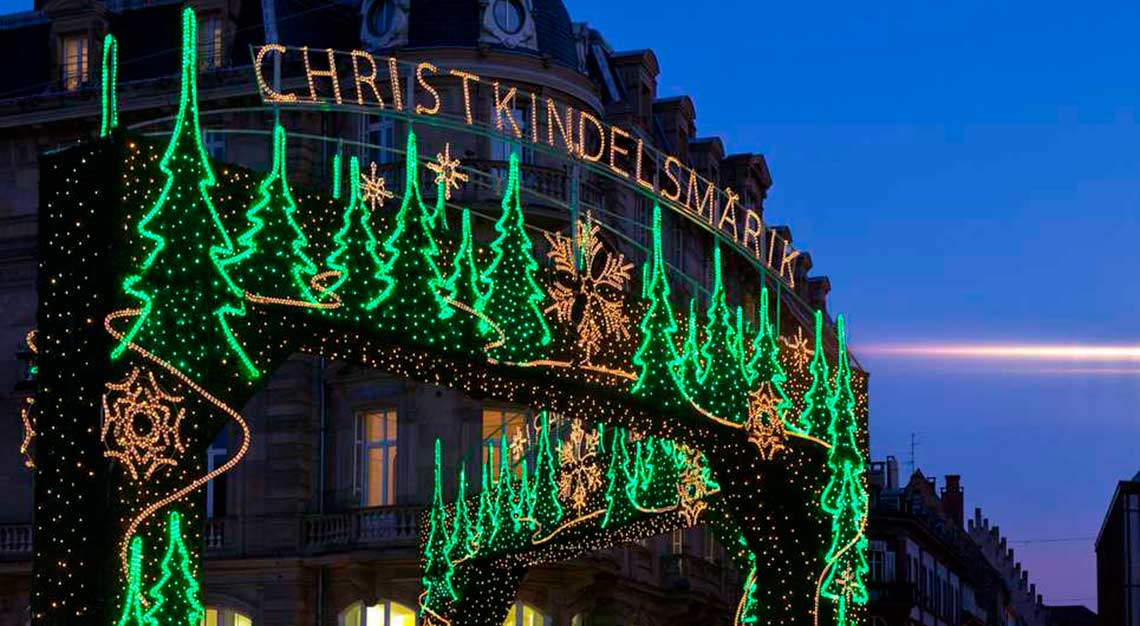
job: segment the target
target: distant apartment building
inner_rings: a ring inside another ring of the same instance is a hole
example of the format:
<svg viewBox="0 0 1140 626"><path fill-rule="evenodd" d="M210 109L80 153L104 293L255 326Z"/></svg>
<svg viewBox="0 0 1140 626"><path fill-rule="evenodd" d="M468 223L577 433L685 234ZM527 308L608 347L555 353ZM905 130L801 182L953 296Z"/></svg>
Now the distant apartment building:
<svg viewBox="0 0 1140 626"><path fill-rule="evenodd" d="M1130 481L1119 481L1096 541L1098 601L1099 623L1104 626L1140 626L1140 471Z"/></svg>
<svg viewBox="0 0 1140 626"><path fill-rule="evenodd" d="M959 475L947 475L940 491L935 480L915 471L904 485L900 483L897 459L889 457L870 464L871 507L869 529L870 599L867 624L874 626L1050 626L1050 615L1019 564L1004 565L1013 555L1005 550L1006 540L981 519L979 509L967 529L964 523L964 494Z"/></svg>

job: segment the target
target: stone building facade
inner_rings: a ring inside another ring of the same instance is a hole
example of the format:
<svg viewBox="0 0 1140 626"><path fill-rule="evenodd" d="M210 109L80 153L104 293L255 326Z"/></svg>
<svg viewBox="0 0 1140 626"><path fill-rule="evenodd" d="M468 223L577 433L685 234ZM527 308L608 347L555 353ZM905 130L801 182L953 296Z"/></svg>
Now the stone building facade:
<svg viewBox="0 0 1140 626"><path fill-rule="evenodd" d="M206 626L410 626L419 586L417 517L431 494L431 442L440 437L455 462L495 453L484 444L502 432L532 427L532 408L475 400L443 387L393 379L380 372L306 356L292 358L243 411L254 432L250 455L234 470L206 488L205 599L210 608ZM744 204L760 211L772 180L762 155L728 154L721 139L697 136L696 107L691 97L657 97L658 61L651 50L615 51L598 31L572 20L560 0L329 0L193 0L199 14L200 99L206 147L217 158L264 170L270 154L266 133L274 118L262 107L251 69L250 46L273 40L290 45L383 51L406 59L458 64L544 94L630 130L719 184L738 190ZM0 626L26 625L30 570L33 473L18 450L23 436L19 413L33 389L26 336L36 323L37 154L90 137L98 125L98 57L104 32L119 38L122 124L140 133L167 134L175 102L179 3L166 0L37 0L32 11L0 17L0 55L6 67L0 94L0 376ZM695 528L533 571L525 582L510 626L653 626L730 623L742 582L708 532ZM399 171L406 123L359 113L283 110L281 120L291 134L289 159L295 185L328 186L334 151L376 163L381 174ZM523 150L523 172L529 218L553 230L567 226L565 206L574 201L622 219L628 226L608 235L608 243L635 258L648 239L649 201L599 178ZM417 129L422 147L451 143L452 154L492 176L488 185L460 190L456 201L476 209L493 205L511 145L492 136L453 137L426 126ZM670 214L664 227L669 264L691 279L675 289L680 302L707 283L712 238L694 225ZM782 333L810 327L810 310L826 307L828 279L808 276L812 260L806 252L794 260L795 287L782 292ZM756 269L732 259L726 270L729 297L755 314ZM232 453L231 433L223 432L208 451L207 466L216 467ZM486 114L494 104L486 82L472 88L472 105ZM460 103L458 79L439 86ZM528 112L513 112L525 125ZM789 242L787 227L775 228Z"/></svg>
<svg viewBox="0 0 1140 626"><path fill-rule="evenodd" d="M1135 626L1140 623L1140 471L1130 480L1123 480L1118 482L1095 543L1097 558L1097 594L1100 625L1119 624L1123 626Z"/></svg>

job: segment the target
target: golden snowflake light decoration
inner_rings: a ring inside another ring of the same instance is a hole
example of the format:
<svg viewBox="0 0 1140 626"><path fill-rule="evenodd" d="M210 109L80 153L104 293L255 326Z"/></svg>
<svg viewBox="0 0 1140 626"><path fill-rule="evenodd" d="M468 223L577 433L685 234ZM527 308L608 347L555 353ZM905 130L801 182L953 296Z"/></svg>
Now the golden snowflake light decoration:
<svg viewBox="0 0 1140 626"><path fill-rule="evenodd" d="M365 174L361 174L360 186L361 188L361 199L369 204L370 210L374 211L378 205L382 208L386 199L394 198L394 193L388 190L386 186L386 181L384 177L377 174L377 164L373 161L370 166L370 173Z"/></svg>
<svg viewBox="0 0 1140 626"><path fill-rule="evenodd" d="M134 367L128 376L119 383L108 383L102 399L103 415L101 438L107 448L105 456L120 460L134 480L149 479L159 467L177 465L176 454L184 452L179 426L185 414L185 408L181 406L184 397L171 394L159 386L153 372Z"/></svg>
<svg viewBox="0 0 1140 626"><path fill-rule="evenodd" d="M677 487L679 496L678 512L687 526L697 525L700 516L708 507L705 499L711 492L709 481L709 470L705 464L703 455L682 444L679 448L687 461L681 473L679 482Z"/></svg>
<svg viewBox="0 0 1140 626"><path fill-rule="evenodd" d="M624 340L630 337L630 320L623 307L623 289L631 277L633 264L626 261L623 254L607 252L599 238L600 227L588 218L586 223L578 225L578 245L576 251L573 238L557 233L544 233L551 247L548 256L553 262L556 275L560 277L552 282L549 292L553 302L545 311L553 314L560 323L574 324L577 311L577 347L583 352L583 361L588 364L601 347L603 337L619 337ZM575 259L577 251L581 256L581 262Z"/></svg>
<svg viewBox="0 0 1140 626"><path fill-rule="evenodd" d="M748 418L744 426L748 441L756 446L763 460L772 460L779 451L786 448L786 430L779 414L780 399L769 381L764 381L758 389L749 394Z"/></svg>
<svg viewBox="0 0 1140 626"><path fill-rule="evenodd" d="M427 168L435 173L435 182L437 186L441 186L446 200L450 200L453 188L458 189L461 183L469 181L468 175L459 170L460 162L457 158L453 159L450 154L450 143L447 142L442 153L437 153L436 162L426 164Z"/></svg>
<svg viewBox="0 0 1140 626"><path fill-rule="evenodd" d="M516 427L510 437L509 449L509 453L512 463L518 463L524 457L529 444L529 438L522 427Z"/></svg>
<svg viewBox="0 0 1140 626"><path fill-rule="evenodd" d="M602 472L596 459L599 442L599 433L594 429L588 433L583 429L581 420L576 419L571 422L571 429L567 440L562 442L559 447L560 467L558 498L570 505L577 515L581 515L587 507L589 495L602 486Z"/></svg>
<svg viewBox="0 0 1140 626"><path fill-rule="evenodd" d="M802 328L797 327L796 331L796 335L794 339L789 339L782 336L779 339L791 353L796 367L801 368L805 368L810 361L813 355L813 348L811 344L803 334Z"/></svg>

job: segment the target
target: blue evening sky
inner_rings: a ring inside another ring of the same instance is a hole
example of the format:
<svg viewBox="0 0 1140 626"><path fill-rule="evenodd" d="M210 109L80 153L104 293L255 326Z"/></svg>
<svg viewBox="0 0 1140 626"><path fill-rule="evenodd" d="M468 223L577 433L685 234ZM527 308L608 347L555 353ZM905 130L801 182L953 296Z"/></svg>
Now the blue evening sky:
<svg viewBox="0 0 1140 626"><path fill-rule="evenodd" d="M594 24L616 49L654 48L660 61L659 96L688 94L695 99L699 135L721 135L728 150L765 153L775 182L765 208L770 222L790 224L797 244L811 251L817 273L832 277L831 309L849 314L853 347L887 343L975 342L1140 344L1140 125L1139 3L886 0L880 3L647 0L567 0L573 18ZM917 465L928 475L963 474L968 512L976 505L1013 540L1079 540L1012 545L1049 603L1095 605L1095 537L1116 481L1140 471L1140 363L1099 364L940 362L863 354L860 361L871 370L871 446L877 459L892 453L906 466L911 432L918 432ZM1105 368L1113 373L1056 372Z"/></svg>
<svg viewBox="0 0 1140 626"><path fill-rule="evenodd" d="M1140 37L1140 2L886 1L880 3L653 0L566 0L574 20L590 21L616 49L654 48L662 65L658 95L690 94L697 105L699 135L721 135L728 150L765 153L775 182L766 206L770 222L790 224L797 244L812 253L817 273L832 278L831 310L848 313L854 348L884 343L975 342L1043 342L1140 345L1138 272L1140 268ZM1005 363L924 361L864 353L860 361L872 371L872 447L875 458L895 454L905 466L910 432L919 432L918 465L927 475L962 473L969 510L979 506L1013 540L1078 539L1013 545L1048 603L1096 603L1093 542L1116 481L1140 471L1140 364ZM31 7L29 1L0 0L2 13Z"/></svg>

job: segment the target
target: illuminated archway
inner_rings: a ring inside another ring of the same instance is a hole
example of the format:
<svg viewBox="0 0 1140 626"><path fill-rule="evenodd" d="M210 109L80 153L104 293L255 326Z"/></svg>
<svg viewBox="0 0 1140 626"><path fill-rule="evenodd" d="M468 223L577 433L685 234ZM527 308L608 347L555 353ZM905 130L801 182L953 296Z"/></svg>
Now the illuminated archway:
<svg viewBox="0 0 1140 626"><path fill-rule="evenodd" d="M864 451L867 444L863 383L849 365L842 319L838 321L834 377L828 370L822 314L816 313L813 342L776 336L766 281L758 281L761 303L755 324L726 301L719 247L715 249L710 297L674 312L669 273L662 255L660 209L654 211L650 249L640 266L601 243L599 221L574 219L566 232L541 232L549 248L545 270L538 262L522 206L518 159L512 156L492 242L473 238L471 212L447 209L444 159L434 207L421 198L416 137L408 135L403 192L398 198L352 160L347 198L292 190L288 184L285 129L275 126L271 171L259 173L207 160L201 143L196 98L194 13L185 9L180 109L170 141L160 144L114 127L114 94L104 86L104 138L46 157L42 167L38 414L40 438L33 620L37 625L149 623L148 614L210 615L198 602L196 548L203 517L194 497L209 479L232 468L248 451L249 429L238 410L290 354L301 352L373 366L390 374L537 409L539 424L529 442L500 441L497 474L487 463L470 470L480 483L450 503L443 501L443 472L437 443L434 503L422 523L424 586L417 608L421 625L498 626L510 615L520 582L530 567L699 523L711 524L747 579L736 615L738 623L847 624L866 600ZM242 442L229 460L207 472L201 452L226 422L234 423Z"/></svg>

